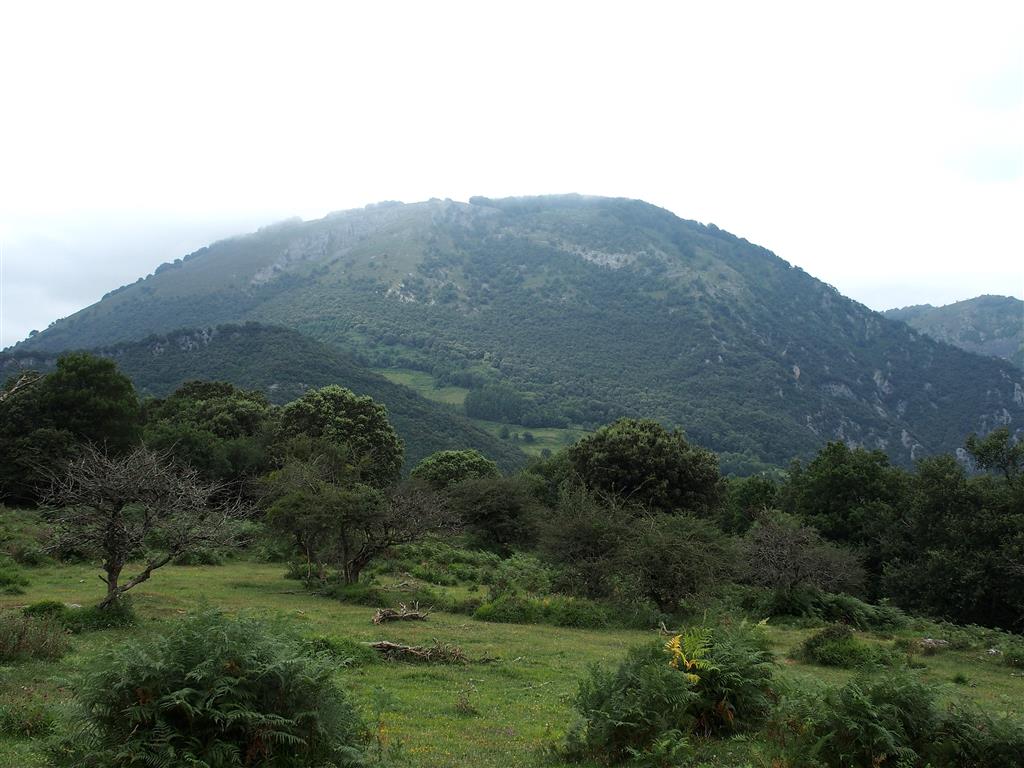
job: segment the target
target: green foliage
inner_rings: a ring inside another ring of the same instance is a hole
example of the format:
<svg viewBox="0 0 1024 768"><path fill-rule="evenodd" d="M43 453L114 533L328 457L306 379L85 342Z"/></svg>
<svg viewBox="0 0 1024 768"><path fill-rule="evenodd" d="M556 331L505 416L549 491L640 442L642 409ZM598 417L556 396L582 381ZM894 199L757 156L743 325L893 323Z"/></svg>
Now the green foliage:
<svg viewBox="0 0 1024 768"><path fill-rule="evenodd" d="M853 668L876 664L891 664L891 657L880 649L872 647L855 637L853 630L845 624L833 624L815 633L805 640L796 655L808 662L824 666L847 668Z"/></svg>
<svg viewBox="0 0 1024 768"><path fill-rule="evenodd" d="M466 480L493 477L500 475L497 464L475 450L465 449L463 450L450 450L437 452L423 459L412 471L411 476L427 483L436 490L447 490Z"/></svg>
<svg viewBox="0 0 1024 768"><path fill-rule="evenodd" d="M473 613L474 619L498 623L535 624L595 629L615 625L621 625L612 608L591 600L560 595L532 596L512 591L506 591L483 603Z"/></svg>
<svg viewBox="0 0 1024 768"><path fill-rule="evenodd" d="M0 402L0 499L27 504L36 503L52 472L59 472L63 464L74 456L76 443L91 442L115 452L127 450L139 437L139 404L132 382L119 371L112 361L84 353L66 353L58 358L54 370L29 389Z"/></svg>
<svg viewBox="0 0 1024 768"><path fill-rule="evenodd" d="M76 634L93 631L130 627L137 623L138 619L130 598L122 597L103 609L97 606L73 607L58 601L46 600L31 604L22 609L23 614L30 617L46 618L57 622L69 632Z"/></svg>
<svg viewBox="0 0 1024 768"><path fill-rule="evenodd" d="M240 390L228 383L219 382L188 381L164 399L144 402L144 442L155 450L168 450L180 461L196 468L208 479L234 481L260 474L266 467L268 460L267 442L270 425L270 405L261 392Z"/></svg>
<svg viewBox="0 0 1024 768"><path fill-rule="evenodd" d="M912 447L900 441L904 430L929 449L952 451L997 401L1018 424L1024 407L1012 398L1020 370L1003 361L976 357L925 338L901 323L886 320L760 247L715 227L684 220L641 201L561 196L526 200L423 203L358 210L218 242L52 326L21 345L18 354L110 344L180 327L182 316L206 327L246 319L287 325L318 340L347 348L375 366L413 368L461 385L501 381L544 410L588 428L625 416L643 415L686 427L691 438L724 454L723 465L752 469L814 453L822 435L844 434L864 445L885 441L896 460L909 465ZM375 396L342 377L323 378L321 364L285 353L292 370L264 355L232 360L235 369L269 368L248 374L293 387L337 382ZM180 360L202 356L203 339L194 353L165 345L166 355L179 358L162 386L173 387L182 381ZM205 375L251 387L224 369ZM155 371L166 363L153 360L144 364ZM207 342L213 348L234 330Z"/></svg>
<svg viewBox="0 0 1024 768"><path fill-rule="evenodd" d="M1001 473L1008 482L1016 483L1024 472L1024 440L1018 440L1011 436L1010 431L1007 427L1000 427L982 438L972 433L967 439L965 448L978 467L987 471Z"/></svg>
<svg viewBox="0 0 1024 768"><path fill-rule="evenodd" d="M350 391L335 384L316 390L311 390L281 409L276 440L280 444L299 437L313 438L345 447L364 482L376 487L383 487L397 479L403 463L404 445L388 419L387 410L369 397L356 395Z"/></svg>
<svg viewBox="0 0 1024 768"><path fill-rule="evenodd" d="M57 719L52 708L42 701L35 697L27 697L23 695L16 698L8 698L0 700L0 736L4 735L19 738L37 738L48 735L57 724Z"/></svg>
<svg viewBox="0 0 1024 768"><path fill-rule="evenodd" d="M901 536L894 542L896 551L885 564L881 580L882 590L900 607L911 612L955 620L960 623L977 623L1020 631L1024 614L1024 570L1019 567L1024 557L1024 486L1002 478L987 477L968 478L963 468L952 456L939 456L922 460L910 480L910 495L902 511Z"/></svg>
<svg viewBox="0 0 1024 768"><path fill-rule="evenodd" d="M798 692L786 697L773 718L772 731L792 766L825 766L829 768L851 768L855 766L896 765L911 768L989 768L993 766L1018 765L1024 758L1024 727L1012 720L994 718L977 710L957 706L947 709L939 703L935 688L906 673L891 672L879 677L859 676L840 688L824 692Z"/></svg>
<svg viewBox="0 0 1024 768"><path fill-rule="evenodd" d="M408 574L433 584L452 585L457 583L488 584L494 581L496 568L503 562L499 555L492 552L461 548L443 540L433 539L393 547L381 560L378 571L396 574Z"/></svg>
<svg viewBox="0 0 1024 768"><path fill-rule="evenodd" d="M23 588L29 585L29 579L27 578L14 560L5 555L0 554L0 593L4 594L13 595L22 594L25 590Z"/></svg>
<svg viewBox="0 0 1024 768"><path fill-rule="evenodd" d="M689 734L718 735L759 724L769 712L772 680L772 659L758 630L744 625L728 628L692 630L666 644L659 642L632 649L615 670L595 666L581 683L574 704L582 719L567 736L566 756L576 759L597 759L613 765L664 750L667 738L677 744Z"/></svg>
<svg viewBox="0 0 1024 768"><path fill-rule="evenodd" d="M578 442L567 451L573 473L589 488L619 497L624 501L650 509L668 512L683 510L698 512L707 511L717 502L719 477L717 457L711 452L688 443L681 432L667 430L654 420L620 419Z"/></svg>
<svg viewBox="0 0 1024 768"><path fill-rule="evenodd" d="M59 658L66 652L68 645L67 634L61 623L45 616L33 616L15 611L0 612L0 662L11 662L35 659L53 660Z"/></svg>
<svg viewBox="0 0 1024 768"><path fill-rule="evenodd" d="M571 593L594 598L611 598L617 602L652 601L663 611L674 611L683 599L708 588L730 575L735 557L730 541L711 522L688 515L642 514L611 499L602 499L583 489L569 487L564 490L557 509L544 523L541 547L546 557L560 568L558 586Z"/></svg>
<svg viewBox="0 0 1024 768"><path fill-rule="evenodd" d="M535 498L532 486L524 478L492 476L468 479L452 487L447 494L453 514L458 518L475 546L505 555L516 548L528 548L536 542L538 524L545 511Z"/></svg>
<svg viewBox="0 0 1024 768"><path fill-rule="evenodd" d="M229 768L253 765L310 767L355 765L361 762L362 723L345 694L333 680L332 665L324 658L304 653L300 642L251 617L232 619L207 608L200 613L172 624L166 634L128 642L105 651L85 672L75 689L81 706L81 729L60 746L64 764L109 766L190 765Z"/></svg>
<svg viewBox="0 0 1024 768"><path fill-rule="evenodd" d="M314 654L322 655L328 658L331 664L338 667L351 668L375 664L379 661L379 655L367 645L345 638L319 635L305 640L305 646Z"/></svg>

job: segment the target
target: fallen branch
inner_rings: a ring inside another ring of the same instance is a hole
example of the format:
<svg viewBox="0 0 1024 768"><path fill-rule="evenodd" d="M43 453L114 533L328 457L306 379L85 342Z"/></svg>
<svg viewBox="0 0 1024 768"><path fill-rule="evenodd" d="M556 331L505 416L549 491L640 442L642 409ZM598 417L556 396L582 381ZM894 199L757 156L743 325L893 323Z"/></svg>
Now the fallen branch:
<svg viewBox="0 0 1024 768"><path fill-rule="evenodd" d="M459 646L439 642L435 640L431 646L411 646L394 643L387 641L380 641L369 644L372 648L380 653L385 659L417 662L423 663L462 664L468 663L469 659Z"/></svg>
<svg viewBox="0 0 1024 768"><path fill-rule="evenodd" d="M372 620L374 624L379 625L388 621L407 620L426 620L429 615L430 611L420 611L418 602L413 604L412 610L403 603L400 604L398 609L386 608L379 608L374 614Z"/></svg>

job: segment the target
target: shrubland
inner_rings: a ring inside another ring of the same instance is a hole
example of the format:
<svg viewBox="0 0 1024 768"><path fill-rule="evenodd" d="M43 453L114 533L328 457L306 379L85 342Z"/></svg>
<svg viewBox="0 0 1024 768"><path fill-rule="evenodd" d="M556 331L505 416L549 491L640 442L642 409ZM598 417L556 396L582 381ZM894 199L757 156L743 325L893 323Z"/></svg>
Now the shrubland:
<svg viewBox="0 0 1024 768"><path fill-rule="evenodd" d="M965 442L971 466L950 457L924 458L913 472L891 467L883 454L830 443L813 460L780 473L740 479L720 476L712 454L653 421L623 419L511 477L473 451L448 451L425 459L403 479L403 445L382 406L337 387L311 391L282 410L224 385L192 383L163 403L136 408L126 387L120 406L63 390L70 369L84 382L115 380L116 372L80 356L36 386L82 408L75 421L100 435L110 418L111 443L67 435L67 451L47 454L33 470L47 485L30 488L21 477L4 498L39 502L34 510L4 509L0 532L0 659L16 671L0 681L0 721L11 738L46 743L44 761L98 765L321 766L396 761L366 687L397 663L365 643L381 636L424 661L423 680L434 680L432 648L506 685L501 695L526 702L553 685L547 711L566 721L571 702L578 722L531 738L552 760L663 765L734 758L784 766L1012 764L1022 748L1020 713L968 707L923 674L934 667L964 691L978 678L1013 691L1024 653L1023 455L1006 429ZM15 688L47 687L53 665L79 676L59 708L12 696ZM427 615L369 638L371 608L404 608ZM557 633L544 680L516 671L546 633ZM461 678L453 710L459 718L479 717L474 677ZM359 618L304 634L296 628L319 611ZM291 622L234 614L254 601L290 614ZM32 387L0 403L29 420ZM210 588L232 608L194 608L194 599ZM460 647L482 634L491 641L472 655ZM578 648L614 637L598 656ZM126 427L129 413L158 420ZM99 595L91 575L98 569L107 585Z"/></svg>

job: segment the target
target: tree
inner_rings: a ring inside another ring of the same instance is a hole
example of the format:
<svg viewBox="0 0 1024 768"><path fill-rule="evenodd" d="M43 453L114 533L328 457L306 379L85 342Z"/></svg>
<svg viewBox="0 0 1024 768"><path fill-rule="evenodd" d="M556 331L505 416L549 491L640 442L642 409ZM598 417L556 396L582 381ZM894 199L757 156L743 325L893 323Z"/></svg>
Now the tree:
<svg viewBox="0 0 1024 768"><path fill-rule="evenodd" d="M514 549L528 548L535 543L538 523L544 508L536 499L531 484L524 478L506 478L499 476L485 476L468 479L450 488L447 494L451 508L476 546L503 554L508 554Z"/></svg>
<svg viewBox="0 0 1024 768"><path fill-rule="evenodd" d="M590 488L617 496L627 502L667 512L680 510L706 512L715 506L718 497L720 477L717 458L714 453L690 444L679 430L668 431L654 420L620 419L578 442L568 450L570 464L575 475Z"/></svg>
<svg viewBox="0 0 1024 768"><path fill-rule="evenodd" d="M910 478L906 471L891 466L885 452L851 447L841 442L829 442L805 468L796 463L792 466L788 483L780 489L777 504L831 541L856 549L861 552L868 572L868 595L873 598L879 595L879 580L885 562L893 557L894 535L901 510L905 508Z"/></svg>
<svg viewBox="0 0 1024 768"><path fill-rule="evenodd" d="M356 470L348 462L345 448L329 442L309 441L292 445L299 450L287 457L282 467L269 474L264 482L267 493L267 521L272 528L291 538L307 561L307 576L312 577L314 568L320 580L326 579L328 566L337 567L347 585L356 583L365 567L390 547L453 529L457 526L444 498L424 483L407 480L384 491L358 481Z"/></svg>
<svg viewBox="0 0 1024 768"><path fill-rule="evenodd" d="M83 353L72 353L59 357L55 371L41 378L29 377L30 385L18 386L17 380L7 388L9 396L0 400L0 498L9 503L36 504L50 476L75 455L80 444L86 442L104 446L115 453L127 451L139 437L139 404L131 381L119 372L112 361Z"/></svg>
<svg viewBox="0 0 1024 768"><path fill-rule="evenodd" d="M279 446L296 437L307 437L325 440L346 446L362 480L375 488L383 488L396 480L401 470L405 446L388 419L387 410L369 397L361 397L335 384L319 389L310 391L281 409L277 438Z"/></svg>
<svg viewBox="0 0 1024 768"><path fill-rule="evenodd" d="M270 404L262 392L241 390L226 382L189 381L165 399L148 400L143 407L144 420L143 437L145 443L153 449L170 451L178 461L193 466L209 480L237 481L260 474L267 469L270 415Z"/></svg>
<svg viewBox="0 0 1024 768"><path fill-rule="evenodd" d="M856 556L824 540L816 530L803 524L793 516L773 511L765 515L749 530L744 543L747 578L753 583L774 589L781 598L786 599L801 588L841 592L857 592L863 584L864 573Z"/></svg>
<svg viewBox="0 0 1024 768"><path fill-rule="evenodd" d="M119 371L114 361L85 353L76 352L63 355L57 361L56 369L44 379L32 394L37 400L37 407L51 426L68 431L79 441L102 445L114 452L126 452L137 442L140 435L140 406L131 380Z"/></svg>
<svg viewBox="0 0 1024 768"><path fill-rule="evenodd" d="M226 499L224 485L203 483L195 469L175 467L166 453L157 453L141 446L121 455L112 454L88 444L62 475L56 476L45 499L55 523L54 549L70 545L99 553L102 557L107 592L99 607L108 607L129 590L149 579L153 572L184 553L203 547L226 546L235 540L245 510L240 504ZM121 581L122 571L129 562L138 557L146 558L141 571L126 581Z"/></svg>
<svg viewBox="0 0 1024 768"><path fill-rule="evenodd" d="M910 611L949 619L962 623L976 623L1020 631L1024 626L1024 497L1024 487L1003 477L983 476L969 479L963 465L950 454L921 459L911 481L910 496L893 531L899 546L884 567L882 589L897 604Z"/></svg>
<svg viewBox="0 0 1024 768"><path fill-rule="evenodd" d="M496 463L485 457L474 449L438 451L423 459L411 472L411 477L424 481L436 490L446 490L466 480L500 476Z"/></svg>
<svg viewBox="0 0 1024 768"><path fill-rule="evenodd" d="M1007 426L991 431L985 438L979 438L974 433L968 437L965 447L977 466L987 471L999 471L1009 483L1017 483L1024 474L1024 441L1013 439Z"/></svg>

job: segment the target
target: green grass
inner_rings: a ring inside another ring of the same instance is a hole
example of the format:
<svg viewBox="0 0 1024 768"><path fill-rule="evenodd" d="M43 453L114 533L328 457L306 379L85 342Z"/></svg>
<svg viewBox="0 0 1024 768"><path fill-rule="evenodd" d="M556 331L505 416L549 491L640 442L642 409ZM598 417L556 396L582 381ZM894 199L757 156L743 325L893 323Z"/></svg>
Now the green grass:
<svg viewBox="0 0 1024 768"><path fill-rule="evenodd" d="M0 668L0 703L31 696L59 704L72 694L66 680L85 657L131 634L159 631L162 625L196 609L201 599L231 612L246 610L287 617L304 632L369 641L382 639L424 645L436 640L460 645L470 657L495 659L488 663L451 667L430 667L391 663L339 670L339 677L372 722L382 701L379 736L391 745L400 744L401 764L415 767L465 765L488 767L557 765L544 759L540 750L561 735L572 721L571 699L588 664L619 659L628 647L658 637L656 632L618 630L587 631L541 626L490 624L459 615L434 612L427 621L376 626L371 623L372 608L344 604L305 593L298 582L283 579L283 566L238 560L222 566L166 567L132 593L142 621L134 630L114 630L73 636L71 654L58 663L33 662ZM923 658L925 678L945 685L944 696L971 699L992 712L1023 714L1024 679L983 652L950 651ZM31 569L32 582L24 595L0 597L0 608L11 608L47 598L89 605L102 595L96 568L88 565L50 566ZM778 675L794 680L816 680L837 684L849 679L851 672L803 665L785 657L813 630L769 625L768 630L779 665ZM39 741L0 735L0 764L28 768L45 765ZM709 765L743 765L756 739L708 743ZM966 686L951 683L957 672L969 678ZM866 635L868 642L892 642ZM458 704L462 694L470 711Z"/></svg>
<svg viewBox="0 0 1024 768"><path fill-rule="evenodd" d="M408 369L374 369L375 372L383 376L393 383L408 387L427 399L459 407L461 408L469 390L463 387L451 386L436 387L434 378L429 373Z"/></svg>
<svg viewBox="0 0 1024 768"><path fill-rule="evenodd" d="M511 435L508 439L529 456L539 457L545 449L555 452L574 443L586 435L589 431L579 428L527 427L516 424L491 421L480 419L469 419L476 425L498 439L502 430L507 427ZM433 376L426 372L409 369L374 369L374 371L394 383L408 387L427 399L461 408L469 391L467 388L455 386L438 387ZM527 432L531 433L534 438L533 442L526 442L522 435Z"/></svg>
<svg viewBox="0 0 1024 768"><path fill-rule="evenodd" d="M500 434L503 427L507 427L510 433L509 439L526 454L532 456L541 456L544 448L554 453L573 444L590 432L580 428L529 427L513 424L507 424L479 419L471 419L472 422L492 435L500 438ZM522 437L527 431L534 436L534 442L526 442Z"/></svg>

